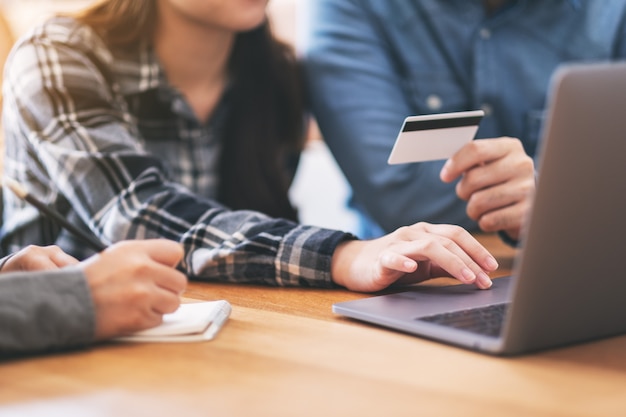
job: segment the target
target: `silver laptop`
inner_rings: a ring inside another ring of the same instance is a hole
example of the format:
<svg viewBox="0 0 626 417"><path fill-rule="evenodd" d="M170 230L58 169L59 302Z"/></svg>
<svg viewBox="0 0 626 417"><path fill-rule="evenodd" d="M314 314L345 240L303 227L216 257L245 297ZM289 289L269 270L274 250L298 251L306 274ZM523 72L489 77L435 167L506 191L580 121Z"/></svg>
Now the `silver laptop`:
<svg viewBox="0 0 626 417"><path fill-rule="evenodd" d="M626 333L626 144L626 63L568 65L557 71L552 80L547 119L543 135L538 183L533 206L525 233L523 248L515 262L513 276L495 279L491 290L479 290L469 284L444 287L412 286L408 291L333 304L333 311L338 314L416 335L492 354L514 355Z"/></svg>

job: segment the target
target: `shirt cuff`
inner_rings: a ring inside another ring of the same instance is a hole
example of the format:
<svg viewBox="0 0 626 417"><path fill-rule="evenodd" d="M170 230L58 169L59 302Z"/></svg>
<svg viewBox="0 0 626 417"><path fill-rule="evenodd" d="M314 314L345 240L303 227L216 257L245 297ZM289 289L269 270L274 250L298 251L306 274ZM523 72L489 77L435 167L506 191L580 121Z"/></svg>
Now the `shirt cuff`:
<svg viewBox="0 0 626 417"><path fill-rule="evenodd" d="M518 248L520 243L520 241L512 238L505 232L503 231L499 231L498 234L502 241L509 246L513 247L514 248Z"/></svg>

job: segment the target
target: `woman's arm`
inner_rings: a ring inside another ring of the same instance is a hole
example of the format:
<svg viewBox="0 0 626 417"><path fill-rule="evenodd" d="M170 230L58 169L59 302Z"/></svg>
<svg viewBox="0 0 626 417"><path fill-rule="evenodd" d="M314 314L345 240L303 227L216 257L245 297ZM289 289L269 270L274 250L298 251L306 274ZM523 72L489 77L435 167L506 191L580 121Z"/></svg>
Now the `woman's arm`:
<svg viewBox="0 0 626 417"><path fill-rule="evenodd" d="M214 201L196 196L183 186L172 181L159 156L146 152L123 97L117 94L119 87L111 77L111 54L89 29L60 20L53 20L20 42L8 66L9 85L5 105L8 158L8 173L29 188L30 192L88 226L103 242L110 243L128 239L165 238L182 243L186 252L182 267L192 278L286 285L332 286L329 268L331 256L338 242L346 238L344 233L303 226L255 212L229 210ZM40 235L39 244L50 244L42 240L53 226L31 209L11 199L5 208L13 222L7 234ZM58 243L73 255L84 256L81 248L61 238Z"/></svg>

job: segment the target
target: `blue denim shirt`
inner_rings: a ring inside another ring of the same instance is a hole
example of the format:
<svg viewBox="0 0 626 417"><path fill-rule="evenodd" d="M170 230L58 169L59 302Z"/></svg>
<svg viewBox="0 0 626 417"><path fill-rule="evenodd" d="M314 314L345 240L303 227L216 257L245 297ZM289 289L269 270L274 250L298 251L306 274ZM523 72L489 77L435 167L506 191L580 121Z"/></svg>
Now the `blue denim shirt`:
<svg viewBox="0 0 626 417"><path fill-rule="evenodd" d="M486 112L476 138L509 136L521 139L528 154L536 157L546 97L552 73L560 65L567 62L614 60L626 57L626 0L511 0L495 14L487 14L482 0L311 0L304 15L308 20L300 45L306 59L308 79L313 109L324 137L353 189L351 205L359 209L367 227L359 233L363 237L380 234L377 224L387 231L418 221L455 223L473 230L478 227L465 213L466 204L455 196L455 184L443 184L438 177L444 161L389 166L386 161L404 117L410 115L481 109Z"/></svg>

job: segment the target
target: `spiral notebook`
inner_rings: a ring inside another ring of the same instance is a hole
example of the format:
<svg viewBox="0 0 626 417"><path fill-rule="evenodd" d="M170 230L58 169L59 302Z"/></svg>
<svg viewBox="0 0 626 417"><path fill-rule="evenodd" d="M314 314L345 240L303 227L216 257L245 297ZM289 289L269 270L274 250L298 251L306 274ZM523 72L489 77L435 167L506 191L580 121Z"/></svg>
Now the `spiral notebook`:
<svg viewBox="0 0 626 417"><path fill-rule="evenodd" d="M224 325L229 317L232 309L230 304L225 300L181 304L175 312L164 315L162 324L156 327L137 332L131 335L114 339L125 342L196 342L212 340Z"/></svg>

